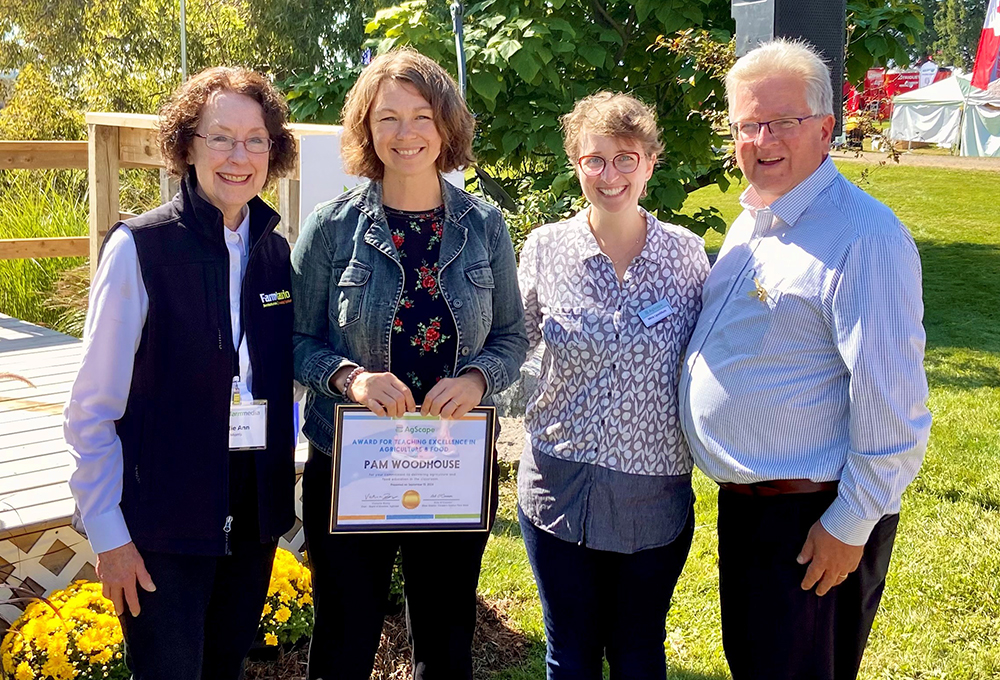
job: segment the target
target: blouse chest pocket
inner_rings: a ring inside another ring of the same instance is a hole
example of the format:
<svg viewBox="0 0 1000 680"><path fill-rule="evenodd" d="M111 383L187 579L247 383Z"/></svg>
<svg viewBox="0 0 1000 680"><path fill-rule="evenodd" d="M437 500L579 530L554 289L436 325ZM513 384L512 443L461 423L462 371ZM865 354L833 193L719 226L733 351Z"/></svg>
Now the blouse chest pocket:
<svg viewBox="0 0 1000 680"><path fill-rule="evenodd" d="M340 327L345 327L357 321L360 317L368 282L372 273L371 269L359 263L350 263L337 278L337 269L333 270L334 276L337 280L337 296L336 300L337 316L337 321Z"/></svg>
<svg viewBox="0 0 1000 680"><path fill-rule="evenodd" d="M542 333L546 346L554 351L560 349L577 351L588 349L595 341L603 339L600 322L597 314L591 310L580 307L550 307L543 311Z"/></svg>
<svg viewBox="0 0 1000 680"><path fill-rule="evenodd" d="M492 300L495 284L493 273L489 265L473 266L465 271L466 276L472 284L471 288L481 316L483 326L487 331L491 328L493 311L492 306Z"/></svg>

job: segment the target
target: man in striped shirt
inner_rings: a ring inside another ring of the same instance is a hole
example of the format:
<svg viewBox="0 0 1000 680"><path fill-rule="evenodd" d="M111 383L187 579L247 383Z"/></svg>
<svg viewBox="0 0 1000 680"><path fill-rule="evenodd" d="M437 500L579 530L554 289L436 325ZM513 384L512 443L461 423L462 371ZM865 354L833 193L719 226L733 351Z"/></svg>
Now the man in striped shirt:
<svg viewBox="0 0 1000 680"><path fill-rule="evenodd" d="M734 680L855 679L885 582L903 492L920 468L930 428L925 374L920 260L912 237L892 212L843 178L827 154L834 123L831 75L816 51L802 43L778 40L759 47L737 61L726 82L738 164L751 185L740 198L744 210L730 229L704 288L702 313L689 344L680 387L682 425L699 468L720 484L718 521L723 642Z"/></svg>

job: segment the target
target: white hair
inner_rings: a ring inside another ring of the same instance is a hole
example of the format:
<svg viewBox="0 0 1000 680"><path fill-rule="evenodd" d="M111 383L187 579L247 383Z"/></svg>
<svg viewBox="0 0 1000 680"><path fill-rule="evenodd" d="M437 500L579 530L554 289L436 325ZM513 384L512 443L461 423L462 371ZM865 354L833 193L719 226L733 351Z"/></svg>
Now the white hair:
<svg viewBox="0 0 1000 680"><path fill-rule="evenodd" d="M775 75L794 76L804 84L806 101L812 115L834 114L833 91L829 68L817 50L806 41L780 38L762 44L738 59L726 76L726 91L728 103L731 112L736 91L739 86L754 83Z"/></svg>

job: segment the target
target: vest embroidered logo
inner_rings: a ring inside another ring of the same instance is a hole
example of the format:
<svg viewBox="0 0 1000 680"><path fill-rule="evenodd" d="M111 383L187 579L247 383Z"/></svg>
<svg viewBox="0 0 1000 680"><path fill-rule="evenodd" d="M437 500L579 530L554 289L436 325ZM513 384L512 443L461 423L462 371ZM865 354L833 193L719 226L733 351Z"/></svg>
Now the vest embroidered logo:
<svg viewBox="0 0 1000 680"><path fill-rule="evenodd" d="M287 290L283 290L268 294L263 293L259 294L264 308L291 303L291 293Z"/></svg>

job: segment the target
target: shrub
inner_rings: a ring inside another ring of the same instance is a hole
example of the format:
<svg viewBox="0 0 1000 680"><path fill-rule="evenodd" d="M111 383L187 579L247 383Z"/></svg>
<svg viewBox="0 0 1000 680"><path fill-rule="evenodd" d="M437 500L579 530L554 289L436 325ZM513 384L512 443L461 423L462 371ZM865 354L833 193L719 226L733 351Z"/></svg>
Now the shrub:
<svg viewBox="0 0 1000 680"><path fill-rule="evenodd" d="M261 619L261 627L266 645L275 646L279 644L294 643L311 634L313 626L313 612L311 582L311 573L305 564L299 562L293 554L279 547L276 553L268 592Z"/></svg>
<svg viewBox="0 0 1000 680"><path fill-rule="evenodd" d="M111 602L101 595L101 584L79 581L53 594L46 601L33 602L7 633L0 648L4 676L16 680L31 680L35 678L51 678L55 680L125 680L130 675L124 663L122 631Z"/></svg>

